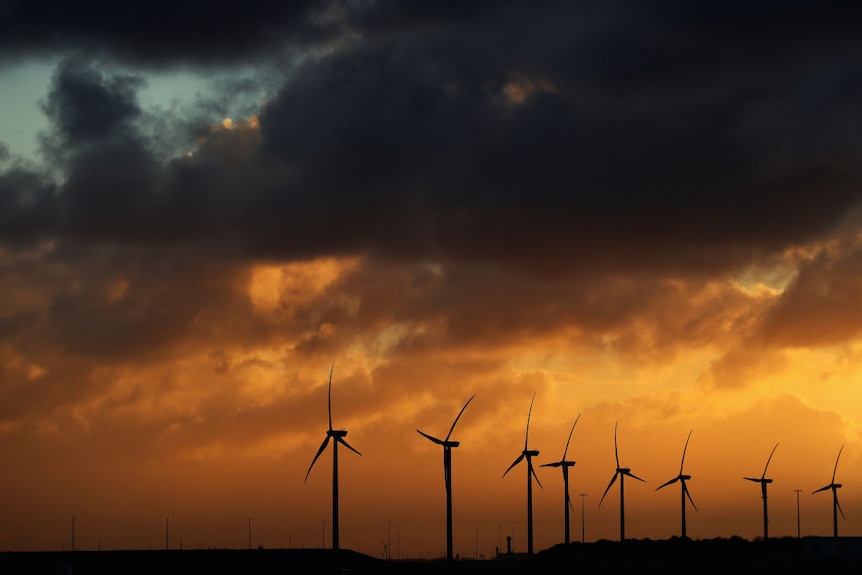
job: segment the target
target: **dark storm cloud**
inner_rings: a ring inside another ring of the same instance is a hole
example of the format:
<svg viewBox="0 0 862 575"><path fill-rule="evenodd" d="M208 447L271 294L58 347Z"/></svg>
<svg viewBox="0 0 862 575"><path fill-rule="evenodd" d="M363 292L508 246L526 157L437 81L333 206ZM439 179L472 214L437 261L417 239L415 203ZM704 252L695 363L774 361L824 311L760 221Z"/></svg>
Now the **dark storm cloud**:
<svg viewBox="0 0 862 575"><path fill-rule="evenodd" d="M68 60L61 63L56 70L52 88L43 107L46 114L52 122L63 145L80 145L122 134L123 128L141 114L136 99L136 92L143 84L142 80L131 76L115 76L107 78L84 62Z"/></svg>
<svg viewBox="0 0 862 575"><path fill-rule="evenodd" d="M129 63L158 67L189 63L207 65L246 63L249 59L270 56L267 51L277 50L290 41L306 37L315 27L310 19L315 8L324 9L328 3L311 0L281 2L268 0L226 3L201 2L197 0L174 2L159 1L133 4L105 2L84 2L72 3L53 0L4 0L0 5L0 60L81 50L97 55L105 55Z"/></svg>
<svg viewBox="0 0 862 575"><path fill-rule="evenodd" d="M322 254L372 252L384 257L481 260L494 259L552 273L589 268L659 268L696 273L735 266L827 234L858 201L860 177L859 44L849 23L857 18L857 8L803 9L801 4L725 3L719 9L666 2L656 4L476 3L371 2L317 5L315 22L334 22L355 34L327 52L309 56L288 72L282 88L261 108L259 127L218 132L197 128L202 143L194 155L161 162L157 152L165 143L146 130L148 119L135 100L139 82L133 75L108 75L81 64L63 64L44 107L54 127L49 141L62 146L64 159L63 188L41 218L56 222L56 232L92 241L192 242L247 252L250 256L309 257ZM82 27L69 27L108 48L141 49L139 58L195 64L198 52L185 49L173 22L151 57L134 35L111 34L98 24ZM248 46L267 34L254 32L242 13L235 38L225 29L224 46ZM212 44L219 34L191 30L187 38L222 55ZM34 207L13 197L9 209L33 218ZM260 18L262 28L280 25L284 17ZM22 233L4 226L3 237ZM185 6L176 21L194 12ZM305 4L291 15L309 13ZM10 8L28 13L23 3Z"/></svg>
<svg viewBox="0 0 862 575"><path fill-rule="evenodd" d="M496 8L485 22L451 20L428 28L395 26L355 49L336 53L301 69L260 117L264 150L282 157L296 169L298 189L312 193L320 213L348 214L374 222L376 245L398 246L389 250L436 249L442 254L475 259L498 257L550 267L567 255L574 266L601 252L627 266L668 262L671 266L700 267L706 254L712 262L738 263L739 249L772 251L825 232L857 201L859 173L851 159L860 141L833 119L840 116L855 124L857 46L846 36L817 46L803 60L792 42L824 38L821 30L808 33L803 15L779 18L784 25L796 25L801 31L795 36L744 25L741 39L727 22L723 25L694 9L686 20L672 10L620 12L562 9L557 4L541 4L517 21L513 9ZM415 233L395 240L373 214L387 214L391 221L409 221ZM507 85L529 89L520 103L504 102ZM336 218L335 234L356 231L348 220ZM838 18L817 23L835 23L838 34L850 31ZM750 11L740 8L737 16L744 20Z"/></svg>

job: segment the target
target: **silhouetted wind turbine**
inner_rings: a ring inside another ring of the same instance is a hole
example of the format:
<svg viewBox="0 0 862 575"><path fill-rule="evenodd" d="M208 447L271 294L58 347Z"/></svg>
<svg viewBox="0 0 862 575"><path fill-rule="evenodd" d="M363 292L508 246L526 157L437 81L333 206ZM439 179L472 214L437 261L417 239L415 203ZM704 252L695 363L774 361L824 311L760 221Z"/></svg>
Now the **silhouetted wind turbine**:
<svg viewBox="0 0 862 575"><path fill-rule="evenodd" d="M685 456L690 437L693 430L690 430L684 446L679 473L677 476L658 487L655 491L679 481L681 485L681 497L682 501L681 510L682 515L681 522L681 536L684 540L687 536L686 531L686 497L697 512L696 506L694 503L687 488L686 480L692 479L690 475L683 474L683 468Z"/></svg>
<svg viewBox="0 0 862 575"><path fill-rule="evenodd" d="M560 467L562 471L564 483L564 539L566 544L570 543L570 522L569 509L573 507L570 497L569 492L568 472L570 467L574 466L577 462L565 459L573 431L579 419L580 413L574 422L569 434L562 458L558 461L540 465L551 467Z"/></svg>
<svg viewBox="0 0 862 575"><path fill-rule="evenodd" d="M617 439L617 425L615 422L614 441L615 449L616 469L614 474L600 500L599 509L605 496L619 476L620 482L620 541L625 541L625 523L624 500L624 477L627 476L642 482L646 481L634 475L630 472L630 468L626 468L620 467L618 454Z"/></svg>
<svg viewBox="0 0 862 575"><path fill-rule="evenodd" d="M446 492L446 504L447 552L447 559L452 561L453 557L452 505L451 480L451 449L460 445L459 441L452 441L449 439L458 421L466 408L475 396L471 396L461 409L451 426L449 432L444 440L440 440L417 429L418 433L435 443L443 446L443 454L444 476Z"/></svg>
<svg viewBox="0 0 862 575"><path fill-rule="evenodd" d="M533 525L532 502L532 479L534 478L539 486L542 487L532 463L532 457L539 456L539 450L528 450L528 440L530 417L535 395L534 393L530 404L527 421L524 448L522 452L507 469L504 473L503 477L514 467L523 460L526 459L527 465L527 507L528 555L533 556Z"/></svg>
<svg viewBox="0 0 862 575"><path fill-rule="evenodd" d="M334 362L330 371L328 395L328 413L329 427L327 431L326 436L309 467L305 477L306 481L314 464L326 448L332 438L333 456L332 503L332 548L335 550L339 549L338 498L338 457L337 450L339 442L352 451L360 455L362 454L348 444L344 438L348 434L347 430L342 429L338 430L333 429L332 423L331 402L332 372L334 368Z"/></svg>
<svg viewBox="0 0 862 575"><path fill-rule="evenodd" d="M835 477L837 470L838 461L844 446L842 445L838 453L835 464L831 483L823 487L812 492L812 494L829 489L832 489L833 499L833 536L837 538L838 536L838 526L837 517L839 511L842 517L845 517L837 498L837 489L843 486L839 483L835 483Z"/></svg>
<svg viewBox="0 0 862 575"><path fill-rule="evenodd" d="M776 443L771 452L764 468L763 474L760 478L744 477L744 479L761 484L763 504L764 540L768 539L768 523L767 500L767 485L773 481L771 478L766 478L766 471L773 455L779 443Z"/></svg>

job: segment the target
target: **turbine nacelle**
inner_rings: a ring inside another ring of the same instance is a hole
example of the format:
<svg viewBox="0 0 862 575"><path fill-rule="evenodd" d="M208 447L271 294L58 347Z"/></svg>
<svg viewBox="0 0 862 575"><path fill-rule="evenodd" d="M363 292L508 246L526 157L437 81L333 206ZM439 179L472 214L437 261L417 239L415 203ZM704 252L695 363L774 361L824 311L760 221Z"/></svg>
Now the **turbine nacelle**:
<svg viewBox="0 0 862 575"><path fill-rule="evenodd" d="M334 438L341 438L345 437L348 433L348 431L343 429L337 430L331 429L327 431L327 435Z"/></svg>
<svg viewBox="0 0 862 575"><path fill-rule="evenodd" d="M527 457L533 457L538 456L540 452L537 450L523 450L522 454Z"/></svg>
<svg viewBox="0 0 862 575"><path fill-rule="evenodd" d="M461 441L445 440L440 439L425 433L417 429L417 432L424 437L428 439L434 443L442 446L445 448L454 448L459 447Z"/></svg>
<svg viewBox="0 0 862 575"><path fill-rule="evenodd" d="M540 465L543 467L572 467L577 463L574 461L563 460L544 464Z"/></svg>

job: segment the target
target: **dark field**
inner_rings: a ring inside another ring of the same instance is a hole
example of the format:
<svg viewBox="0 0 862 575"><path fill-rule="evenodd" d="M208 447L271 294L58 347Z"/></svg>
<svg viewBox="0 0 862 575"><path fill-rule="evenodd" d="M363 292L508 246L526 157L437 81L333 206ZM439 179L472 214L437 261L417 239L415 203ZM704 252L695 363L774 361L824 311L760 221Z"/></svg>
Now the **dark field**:
<svg viewBox="0 0 862 575"><path fill-rule="evenodd" d="M784 538L753 542L737 538L690 541L675 539L667 540L629 540L624 543L609 541L581 544L560 545L538 552L532 557L521 555L502 556L498 559L446 561L442 560L387 561L347 550L338 551L315 549L200 550L0 552L0 571L3 575L58 574L86 575L157 574L252 575L298 573L428 573L541 573L561 570L620 573L631 570L660 569L662 573L699 573L731 570L735 573L760 573L766 569L787 569L794 572L819 572L825 569L859 570L862 566L862 538Z"/></svg>

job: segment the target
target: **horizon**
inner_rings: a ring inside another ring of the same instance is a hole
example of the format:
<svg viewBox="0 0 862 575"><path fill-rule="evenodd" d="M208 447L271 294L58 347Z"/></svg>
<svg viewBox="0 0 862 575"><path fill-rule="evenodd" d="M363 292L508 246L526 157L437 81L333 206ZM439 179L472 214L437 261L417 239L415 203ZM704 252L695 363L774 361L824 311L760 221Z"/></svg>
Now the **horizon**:
<svg viewBox="0 0 862 575"><path fill-rule="evenodd" d="M104 5L48 1L4 3L0 11L0 464L0 550L69 549L87 549L234 548L325 547L332 545L332 444L314 460L324 438L344 438L358 453L339 448L339 546L367 553L432 554L447 550L445 479L440 447L416 431L441 439L451 429L453 553L491 555L512 536L516 552L527 550L527 489L524 462L505 472L527 450L541 485L533 485L534 551L564 541L564 493L560 470L541 466L567 456L571 501L570 540L581 539L581 503L587 542L620 537L619 479L599 503L618 467L644 480L625 481L625 538L662 540L681 534L680 485L656 488L684 472L694 508L685 508L688 538L757 537L763 533L761 486L743 478L760 478L768 459L769 538L800 535L833 534L830 482L840 483L839 536L862 536L862 163L862 86L858 79L862 8L842 3L725 2L716 6L677 1L621 7L607 2L430 1L252 0L213 8L199 1Z"/></svg>

